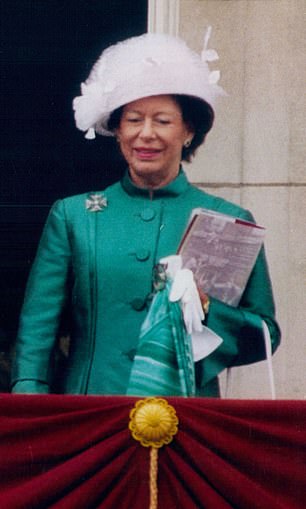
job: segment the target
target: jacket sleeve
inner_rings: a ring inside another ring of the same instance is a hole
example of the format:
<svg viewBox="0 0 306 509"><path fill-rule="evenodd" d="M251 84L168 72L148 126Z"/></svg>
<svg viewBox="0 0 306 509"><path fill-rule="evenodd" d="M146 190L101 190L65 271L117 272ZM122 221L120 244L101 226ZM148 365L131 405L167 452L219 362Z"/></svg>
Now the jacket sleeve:
<svg viewBox="0 0 306 509"><path fill-rule="evenodd" d="M61 315L67 296L68 273L70 268L71 254L63 201L58 201L52 208L45 225L34 263L31 270L26 289L24 302L21 313L19 329L16 344L16 350L12 368L12 380L13 392L45 393L50 391L48 387L51 354L55 345Z"/></svg>
<svg viewBox="0 0 306 509"><path fill-rule="evenodd" d="M264 248L260 252L238 307L235 308L212 298L206 325L223 338L223 342L218 349L207 358L202 361L201 370L201 385L204 385L216 376L227 367L248 364L260 361L266 358L262 321L266 322L271 336L272 352L276 350L280 342L280 330L275 318L275 308L273 294ZM244 211L246 220L254 220L248 211Z"/></svg>

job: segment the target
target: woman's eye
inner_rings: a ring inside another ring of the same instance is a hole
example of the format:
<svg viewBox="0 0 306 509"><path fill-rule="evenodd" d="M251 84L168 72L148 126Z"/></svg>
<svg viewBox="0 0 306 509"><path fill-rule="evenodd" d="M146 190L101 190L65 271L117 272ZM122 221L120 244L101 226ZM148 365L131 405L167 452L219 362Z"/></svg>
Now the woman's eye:
<svg viewBox="0 0 306 509"><path fill-rule="evenodd" d="M141 119L139 118L133 117L129 117L131 118L127 118L126 120L131 123L136 123L140 122Z"/></svg>
<svg viewBox="0 0 306 509"><path fill-rule="evenodd" d="M157 119L157 122L162 125L166 125L170 124L170 120L166 119Z"/></svg>

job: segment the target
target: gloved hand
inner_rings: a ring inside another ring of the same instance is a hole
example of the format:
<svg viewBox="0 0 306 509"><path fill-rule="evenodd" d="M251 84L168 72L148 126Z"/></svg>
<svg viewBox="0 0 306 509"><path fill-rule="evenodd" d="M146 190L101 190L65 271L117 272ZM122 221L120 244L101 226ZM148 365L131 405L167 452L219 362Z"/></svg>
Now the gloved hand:
<svg viewBox="0 0 306 509"><path fill-rule="evenodd" d="M216 334L210 329L201 324L205 317L199 293L195 283L193 274L191 270L182 268L182 260L181 255L172 255L159 260L161 264L165 265L166 274L172 281L169 298L173 302L180 300L185 325L187 331L191 336L194 361L198 361L210 355L214 350L220 346L223 341L221 337Z"/></svg>
<svg viewBox="0 0 306 509"><path fill-rule="evenodd" d="M166 266L166 274L172 281L170 292L169 299L172 302L180 301L182 309L185 326L188 333L192 335L192 332L202 332L203 328L202 321L205 317L198 291L193 274L191 270L182 268L182 259L180 255L171 255L160 260L160 263Z"/></svg>

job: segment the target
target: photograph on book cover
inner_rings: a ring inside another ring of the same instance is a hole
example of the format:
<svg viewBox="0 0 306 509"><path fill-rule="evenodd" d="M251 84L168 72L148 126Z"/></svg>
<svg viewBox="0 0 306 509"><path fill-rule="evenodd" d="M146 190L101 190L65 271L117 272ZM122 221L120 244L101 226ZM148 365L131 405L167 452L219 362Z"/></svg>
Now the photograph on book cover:
<svg viewBox="0 0 306 509"><path fill-rule="evenodd" d="M212 211L201 209L195 209L179 249L183 262L183 267L192 270L198 285L203 292L232 306L238 305L259 252L264 240L265 229L255 224Z"/></svg>

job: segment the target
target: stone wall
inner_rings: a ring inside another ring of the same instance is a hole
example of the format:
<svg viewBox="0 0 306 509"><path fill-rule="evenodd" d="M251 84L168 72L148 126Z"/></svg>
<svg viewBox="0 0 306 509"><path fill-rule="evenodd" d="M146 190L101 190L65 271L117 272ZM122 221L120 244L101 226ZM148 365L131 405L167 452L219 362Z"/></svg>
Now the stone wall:
<svg viewBox="0 0 306 509"><path fill-rule="evenodd" d="M220 82L227 92L229 97L222 99L217 111L215 128L197 155L188 171L190 179L209 191L235 201L252 210L258 222L267 227L266 249L274 288L278 318L283 334L282 344L274 358L277 398L306 398L306 324L306 172L305 168L306 152L305 124L306 112L305 20L306 4L301 0L180 0L179 34L195 49L201 50L204 30L209 25L213 26L211 47L216 48L220 57L218 65L222 73ZM266 370L264 362L250 367L235 369L233 376L233 397L269 397Z"/></svg>

